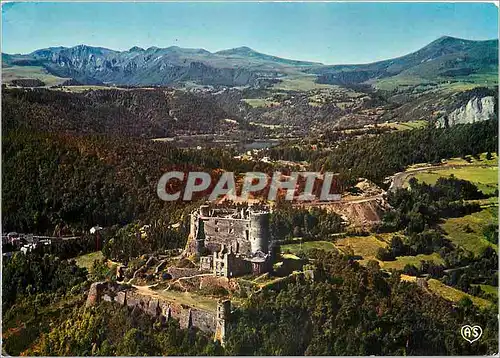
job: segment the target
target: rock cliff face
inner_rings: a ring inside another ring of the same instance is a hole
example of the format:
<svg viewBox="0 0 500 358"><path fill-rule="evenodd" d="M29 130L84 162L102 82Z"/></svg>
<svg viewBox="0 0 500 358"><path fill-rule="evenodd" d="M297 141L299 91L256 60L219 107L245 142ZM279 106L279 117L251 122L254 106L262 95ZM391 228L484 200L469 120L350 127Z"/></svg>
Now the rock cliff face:
<svg viewBox="0 0 500 358"><path fill-rule="evenodd" d="M495 98L492 96L487 96L480 98L476 97L469 100L466 105L455 110L446 116L441 117L438 121L437 125L440 127L449 127L457 124L472 123L492 119L496 117L495 108Z"/></svg>

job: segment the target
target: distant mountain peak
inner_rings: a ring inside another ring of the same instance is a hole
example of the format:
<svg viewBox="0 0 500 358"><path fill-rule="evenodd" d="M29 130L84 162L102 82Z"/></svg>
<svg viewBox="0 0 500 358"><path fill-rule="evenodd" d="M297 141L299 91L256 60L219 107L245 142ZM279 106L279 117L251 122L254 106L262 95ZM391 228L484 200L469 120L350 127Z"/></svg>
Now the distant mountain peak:
<svg viewBox="0 0 500 358"><path fill-rule="evenodd" d="M247 46L241 46L233 49L234 51L249 52L258 52L256 51L251 48Z"/></svg>
<svg viewBox="0 0 500 358"><path fill-rule="evenodd" d="M137 46L135 46L131 48L127 51L132 52L141 52L146 51L142 48Z"/></svg>
<svg viewBox="0 0 500 358"><path fill-rule="evenodd" d="M482 40L473 40L456 37L451 36L447 35L444 35L433 41L428 45L426 46L437 45L446 45L459 44L464 45L475 44L489 42L493 42L498 41L498 39Z"/></svg>
<svg viewBox="0 0 500 358"><path fill-rule="evenodd" d="M6 66L44 66L51 74L61 77L74 78L83 83L99 81L108 83L137 85L168 84L186 81L233 86L245 85L257 83L260 78L271 78L287 73L286 69L292 67L300 71L317 75L319 83L342 84L364 83L370 80L393 76L403 73L404 75L431 79L446 77L451 78L476 73L488 73L498 71L498 39L482 41L467 40L450 36L443 36L414 52L400 57L367 64L337 65L325 66L320 63L288 59L259 52L247 46L242 46L213 53L201 48L184 48L177 46L162 48L153 46L146 49L136 46L124 51L115 51L110 49L82 44L72 47L54 47L41 49L25 55L15 55L1 54Z"/></svg>
<svg viewBox="0 0 500 358"><path fill-rule="evenodd" d="M254 54L258 54L260 53L246 46L242 46L240 47L239 47L223 50L216 52L216 54L225 55L243 55Z"/></svg>
<svg viewBox="0 0 500 358"><path fill-rule="evenodd" d="M429 44L443 44L464 43L473 42L473 41L455 37L454 37L446 35L439 37L439 38Z"/></svg>
<svg viewBox="0 0 500 358"><path fill-rule="evenodd" d="M204 49L200 48L185 48L174 45L166 48L164 49L166 50L180 52L182 52L188 54L211 54L210 52Z"/></svg>

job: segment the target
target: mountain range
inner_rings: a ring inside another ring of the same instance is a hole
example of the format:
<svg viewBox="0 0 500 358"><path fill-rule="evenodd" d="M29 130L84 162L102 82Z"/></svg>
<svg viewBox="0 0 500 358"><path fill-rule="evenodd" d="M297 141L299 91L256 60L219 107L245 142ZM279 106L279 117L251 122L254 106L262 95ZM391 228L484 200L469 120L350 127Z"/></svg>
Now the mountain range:
<svg viewBox="0 0 500 358"><path fill-rule="evenodd" d="M449 78L487 73L498 73L498 40L474 41L445 36L440 38L419 50L401 57L367 64L351 65L324 65L319 63L286 59L261 53L246 47L241 47L212 53L203 49L182 48L175 46L164 48L151 47L146 49L135 46L126 51L117 51L105 48L80 45L73 47L53 47L37 50L28 54L2 54L3 67L18 67L37 66L42 67L50 74L64 78L71 78L82 84L107 84L140 86L153 85L169 85L186 82L193 82L204 85L218 85L233 86L256 85L263 81L278 80L287 75L300 73L316 75L318 83L339 84L344 85L364 83L384 78L406 75L424 78Z"/></svg>

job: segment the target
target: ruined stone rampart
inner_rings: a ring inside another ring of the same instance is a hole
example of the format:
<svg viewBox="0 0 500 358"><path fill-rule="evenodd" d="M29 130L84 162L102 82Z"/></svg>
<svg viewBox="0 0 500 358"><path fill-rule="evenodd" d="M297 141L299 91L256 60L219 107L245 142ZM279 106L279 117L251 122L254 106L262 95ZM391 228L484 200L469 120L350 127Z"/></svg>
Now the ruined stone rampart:
<svg viewBox="0 0 500 358"><path fill-rule="evenodd" d="M184 329L195 327L206 333L215 334L216 330L216 312L207 311L198 308L176 303L170 302L159 297L154 297L142 294L134 289L124 289L111 295L107 293L111 288L104 282L99 282L91 285L87 302L87 307L95 305L106 296L108 301L116 303L123 306L125 305L131 310L137 312L141 312L165 322L171 319L179 321L180 327Z"/></svg>

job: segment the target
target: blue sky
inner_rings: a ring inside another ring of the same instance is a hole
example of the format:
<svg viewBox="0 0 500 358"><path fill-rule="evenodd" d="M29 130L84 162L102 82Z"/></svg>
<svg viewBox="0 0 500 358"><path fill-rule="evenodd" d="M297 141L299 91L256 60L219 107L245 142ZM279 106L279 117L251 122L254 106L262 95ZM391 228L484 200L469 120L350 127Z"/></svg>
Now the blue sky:
<svg viewBox="0 0 500 358"><path fill-rule="evenodd" d="M27 53L36 49L54 46L73 46L81 44L124 50L136 45L145 48L152 46L165 47L176 45L182 47L204 48L213 51L242 46L248 46L258 51L287 58L316 61L330 64L349 63L364 63L403 55L416 50L443 35L480 40L498 38L498 8L490 3L227 3L109 3L11 3L2 5L2 51L8 53Z"/></svg>

